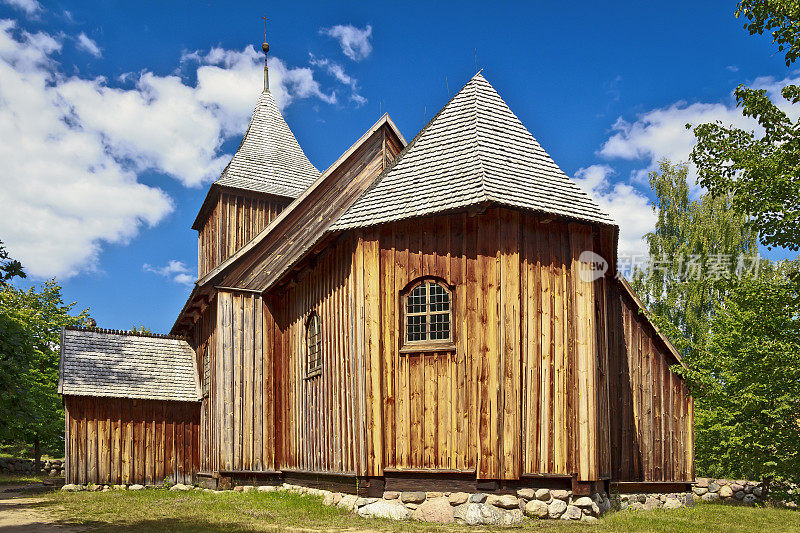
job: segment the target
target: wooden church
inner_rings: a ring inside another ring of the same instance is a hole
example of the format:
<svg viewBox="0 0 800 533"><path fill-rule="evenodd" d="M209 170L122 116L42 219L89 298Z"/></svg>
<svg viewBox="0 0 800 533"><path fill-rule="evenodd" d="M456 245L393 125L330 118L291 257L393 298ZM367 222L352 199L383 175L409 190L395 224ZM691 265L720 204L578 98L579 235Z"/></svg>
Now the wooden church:
<svg viewBox="0 0 800 533"><path fill-rule="evenodd" d="M555 164L480 72L470 79L409 143L385 114L322 173L309 161L282 116L269 89L265 65L265 85L238 151L208 192L193 226L198 232L199 278L169 335L144 335L88 328L63 331L60 391L65 397L68 483L154 483L166 479L223 487L238 483L292 483L379 496L385 490L507 491L522 487L569 487L578 494L626 487L644 491L686 490L694 479L692 397L672 366L682 364L678 352L644 315L642 305L625 280L616 276L618 225Z"/></svg>

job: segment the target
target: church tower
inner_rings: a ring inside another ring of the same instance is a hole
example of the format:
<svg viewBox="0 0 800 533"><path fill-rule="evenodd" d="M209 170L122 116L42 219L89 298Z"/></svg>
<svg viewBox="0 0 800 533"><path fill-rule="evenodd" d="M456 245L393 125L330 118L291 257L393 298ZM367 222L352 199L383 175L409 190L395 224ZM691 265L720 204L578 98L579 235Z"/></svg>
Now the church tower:
<svg viewBox="0 0 800 533"><path fill-rule="evenodd" d="M235 154L218 179L211 186L192 227L199 232L198 243L198 277L203 276L233 254L262 230L295 198L321 175L309 161L281 114L270 90L267 60L269 45L265 42L262 46L264 53L264 88L259 96L246 132Z"/></svg>

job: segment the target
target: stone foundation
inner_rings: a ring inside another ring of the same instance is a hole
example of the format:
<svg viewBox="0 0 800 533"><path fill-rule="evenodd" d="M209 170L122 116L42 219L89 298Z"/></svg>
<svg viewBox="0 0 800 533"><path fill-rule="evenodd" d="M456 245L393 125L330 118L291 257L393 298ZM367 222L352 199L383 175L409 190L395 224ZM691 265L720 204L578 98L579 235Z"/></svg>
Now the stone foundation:
<svg viewBox="0 0 800 533"><path fill-rule="evenodd" d="M693 496L695 501L704 501L708 502L719 501L723 501L731 503L740 503L748 505L764 504L767 500L767 492L764 486L760 483L742 480L734 480L707 478L697 478L696 484L693 488Z"/></svg>
<svg viewBox="0 0 800 533"><path fill-rule="evenodd" d="M661 508L668 509L676 509L682 507L690 507L694 505L694 500L691 492L684 492L682 493L636 493L612 494L611 501L614 510L643 510L647 511Z"/></svg>
<svg viewBox="0 0 800 533"><path fill-rule="evenodd" d="M31 459L11 458L0 458L0 474L15 475L34 475L38 473L35 470L35 461ZM52 477L62 477L64 474L64 460L42 460L40 463L41 468L40 472L44 475Z"/></svg>

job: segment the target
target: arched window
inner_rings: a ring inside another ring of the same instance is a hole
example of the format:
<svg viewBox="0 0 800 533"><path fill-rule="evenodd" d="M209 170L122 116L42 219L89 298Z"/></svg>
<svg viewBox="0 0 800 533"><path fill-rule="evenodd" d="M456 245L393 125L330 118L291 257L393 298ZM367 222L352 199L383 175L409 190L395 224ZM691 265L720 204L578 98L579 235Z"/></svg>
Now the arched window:
<svg viewBox="0 0 800 533"><path fill-rule="evenodd" d="M452 344L453 340L452 315L452 293L450 288L443 282L431 279L424 279L411 283L405 292L404 301L404 344L408 346L434 344Z"/></svg>
<svg viewBox="0 0 800 533"><path fill-rule="evenodd" d="M321 324L319 315L315 312L312 312L306 322L305 340L306 350L306 377L312 377L321 373L322 369L321 332Z"/></svg>

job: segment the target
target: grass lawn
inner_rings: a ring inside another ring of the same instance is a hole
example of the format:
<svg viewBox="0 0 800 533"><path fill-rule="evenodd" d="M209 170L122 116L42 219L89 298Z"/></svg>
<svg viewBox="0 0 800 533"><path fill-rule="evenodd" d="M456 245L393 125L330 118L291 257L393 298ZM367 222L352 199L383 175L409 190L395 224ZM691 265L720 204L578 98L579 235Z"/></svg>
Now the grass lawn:
<svg viewBox="0 0 800 533"><path fill-rule="evenodd" d="M210 494L198 492L172 492L160 490L127 491L63 493L59 492L47 494L39 508L62 523L85 526L97 531L225 531L234 532L280 530L290 529L306 531L322 530L329 531L347 530L352 531L485 531L489 529L454 525L440 526L409 521L400 522L360 518L340 509L321 505L321 498L283 492ZM763 533L770 532L800 532L800 512L782 509L738 507L716 504L704 504L691 509L664 511L611 513L593 525L575 522L545 521L530 520L518 527L507 529L557 532L694 532L698 531Z"/></svg>
<svg viewBox="0 0 800 533"><path fill-rule="evenodd" d="M0 486L7 485L27 484L34 483L39 483L43 481L43 477L39 476L27 474L28 475L18 474L0 474Z"/></svg>

